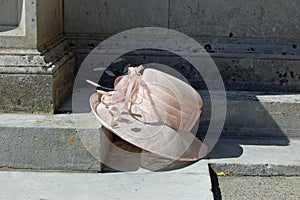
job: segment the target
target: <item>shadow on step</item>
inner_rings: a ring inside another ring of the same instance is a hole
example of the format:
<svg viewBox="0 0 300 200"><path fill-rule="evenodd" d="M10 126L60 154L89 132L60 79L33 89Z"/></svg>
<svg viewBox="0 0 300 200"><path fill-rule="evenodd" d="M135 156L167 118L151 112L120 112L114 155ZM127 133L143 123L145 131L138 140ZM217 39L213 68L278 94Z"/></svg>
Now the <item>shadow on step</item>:
<svg viewBox="0 0 300 200"><path fill-rule="evenodd" d="M300 96L299 94L283 93L271 93L236 91L227 91L227 114L225 124L220 138L216 145L212 147L212 150L207 157L212 159L223 158L235 158L241 156L243 153L243 149L240 145L264 145L285 146L289 145L289 138L299 137L300 124L299 117L300 103L299 105ZM204 97L207 102L204 107L200 122L200 127L198 136L204 140L208 125L210 121L210 106L209 99L206 92L202 92Z"/></svg>
<svg viewBox="0 0 300 200"><path fill-rule="evenodd" d="M146 151L131 144L120 138L106 129L107 128L102 127L102 133L101 144L105 143L107 145L101 145L103 146L101 150L102 154L101 161L102 165L102 172L122 172L135 171L141 168L151 171L170 171L179 169L184 168L194 163L195 162L191 162L175 161L170 159L164 158L160 156Z"/></svg>

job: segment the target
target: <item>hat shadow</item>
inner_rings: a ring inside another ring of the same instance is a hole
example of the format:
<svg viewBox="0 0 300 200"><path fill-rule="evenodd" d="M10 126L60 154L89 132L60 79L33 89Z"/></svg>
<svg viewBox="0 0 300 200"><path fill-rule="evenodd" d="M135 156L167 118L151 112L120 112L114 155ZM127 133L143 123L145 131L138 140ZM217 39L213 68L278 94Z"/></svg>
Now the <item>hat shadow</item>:
<svg viewBox="0 0 300 200"><path fill-rule="evenodd" d="M279 117L274 113L270 112L266 107L263 102L258 101L261 96L265 96L277 93L253 92L242 91L237 92L231 91L227 91L227 109L226 118L222 132L206 158L207 159L215 159L238 158L244 154L243 146L247 146L251 145L256 146L287 146L290 144L288 130L284 127L280 126L275 119ZM201 116L200 115L199 127L197 135L198 138L204 140L211 120L211 102L207 91L200 91L204 101L204 105Z"/></svg>
<svg viewBox="0 0 300 200"><path fill-rule="evenodd" d="M102 143L105 142L106 144L101 146L107 149L101 149L102 154L101 163L102 167L100 168L102 173L127 172L132 172L137 170L142 169L154 172L171 171L181 169L187 167L191 165L196 162L188 161L176 161L166 158L160 156L144 150L126 141L114 134L104 127L101 128L102 139Z"/></svg>

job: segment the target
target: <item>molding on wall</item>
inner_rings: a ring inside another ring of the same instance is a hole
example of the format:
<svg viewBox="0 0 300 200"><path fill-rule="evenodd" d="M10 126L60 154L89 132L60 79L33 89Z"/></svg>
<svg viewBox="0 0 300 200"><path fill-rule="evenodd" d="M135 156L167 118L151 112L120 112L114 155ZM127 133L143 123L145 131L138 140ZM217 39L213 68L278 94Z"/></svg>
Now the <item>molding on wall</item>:
<svg viewBox="0 0 300 200"><path fill-rule="evenodd" d="M228 57L232 58L251 57L263 59L288 60L300 60L300 40L278 40L250 38L228 38L196 37L192 37L199 43L209 52L212 57ZM83 53L88 52L97 46L97 45L110 36L111 35L105 34L101 35L97 34L73 34L67 33L66 36L70 42L70 44L76 48L79 51Z"/></svg>

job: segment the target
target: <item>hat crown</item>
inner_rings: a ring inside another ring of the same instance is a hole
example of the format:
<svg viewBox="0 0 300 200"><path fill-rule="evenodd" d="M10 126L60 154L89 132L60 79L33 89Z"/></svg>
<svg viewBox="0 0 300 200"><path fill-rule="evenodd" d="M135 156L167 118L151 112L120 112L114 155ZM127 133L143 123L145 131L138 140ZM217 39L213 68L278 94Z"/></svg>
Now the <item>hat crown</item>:
<svg viewBox="0 0 300 200"><path fill-rule="evenodd" d="M140 100L142 102L139 106L143 111L161 120L170 127L176 130L190 131L198 120L201 113L201 109L203 104L202 100L200 96L196 90L186 83L170 75L160 71L150 68L146 68L143 73L142 79L145 83L146 87L146 96L145 93L145 89L141 88L139 89L137 102Z"/></svg>
<svg viewBox="0 0 300 200"><path fill-rule="evenodd" d="M130 113L137 114L137 119L146 123L150 123L147 119L143 118L143 113L146 113L162 123L163 123L176 130L190 131L198 120L201 112L202 100L199 94L188 84L172 76L160 71L150 68L145 69L142 76L139 72L142 68L142 66L135 68L128 68L128 75L119 77L115 80L115 93L111 95L103 95L102 100L101 101L106 105L111 106L111 111L114 116L112 124L119 119L123 109L126 110ZM115 105L124 101L123 108L116 108Z"/></svg>

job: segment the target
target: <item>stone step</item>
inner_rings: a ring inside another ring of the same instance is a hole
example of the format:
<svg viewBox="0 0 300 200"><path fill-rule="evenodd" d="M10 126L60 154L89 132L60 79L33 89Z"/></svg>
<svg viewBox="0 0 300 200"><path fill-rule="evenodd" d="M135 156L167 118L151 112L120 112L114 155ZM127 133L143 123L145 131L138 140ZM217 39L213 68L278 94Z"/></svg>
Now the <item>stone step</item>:
<svg viewBox="0 0 300 200"><path fill-rule="evenodd" d="M300 176L290 176L286 177L282 176L271 177L251 176L229 176L227 177L218 177L219 193L222 199L275 199L279 200L282 199L300 199L300 186L299 188L300 180Z"/></svg>
<svg viewBox="0 0 300 200"><path fill-rule="evenodd" d="M260 138L278 138L282 139L295 138L300 138L300 93L267 93L257 92L235 91L226 91L227 99L227 113L224 127L221 137L237 137ZM210 119L211 111L211 105L208 91L199 91L204 100L204 106L200 121L200 135L206 132Z"/></svg>
<svg viewBox="0 0 300 200"><path fill-rule="evenodd" d="M212 187L207 162L201 161L186 168L173 171L161 172L153 172L141 169L134 172L108 173L62 173L24 172L0 171L0 175L2 179L0 186L0 199L68 199L83 200L88 199L92 200L101 199L122 199L126 200L149 199L171 199L198 199L209 200L213 199Z"/></svg>
<svg viewBox="0 0 300 200"><path fill-rule="evenodd" d="M238 91L226 91L227 101L227 109L225 125L222 133L222 137L247 137L272 138L274 137L283 139L286 138L300 138L300 93L260 92ZM61 112L72 112L72 103L76 110L87 112L90 111L88 100L88 96L93 92L93 88L78 88L73 95L73 103L71 99L61 108ZM199 92L203 99L204 105L199 124L199 136L203 137L207 131L208 126L211 118L211 101L209 93L207 90L200 90Z"/></svg>
<svg viewBox="0 0 300 200"><path fill-rule="evenodd" d="M25 114L0 114L0 168L44 170L61 170L84 171L91 171L95 172L105 170L100 161L106 156L107 148L107 143L109 143L101 133L100 124L91 113L86 113L74 114L39 115ZM243 92L245 93L228 93L228 112L222 138L246 138L251 139L260 138L261 142L259 144L263 146L278 145L283 147L288 146L290 141L300 136L299 119L299 95L265 95ZM200 137L202 137L201 132L205 130L206 126L209 121L209 110L205 110L209 107L207 92L201 92L205 103L200 122ZM118 163L123 164L132 162L131 158L124 156L128 159Z"/></svg>
<svg viewBox="0 0 300 200"><path fill-rule="evenodd" d="M55 115L2 114L0 116L0 167L5 168L14 168L40 170L67 170L90 171L101 171L101 166L98 160L90 154L82 142L80 136L87 136L94 142L89 144L95 148L94 152L100 154L100 139L99 123L97 122L92 114L85 114L71 115L67 114ZM86 135L77 133L85 129ZM77 122L79 118L81 122Z"/></svg>
<svg viewBox="0 0 300 200"><path fill-rule="evenodd" d="M185 162L172 162L167 159L163 159L150 153L144 151L126 142L115 136L106 129L100 128L101 126L92 113L86 113L82 114L37 115L19 114L0 114L0 168L5 169L18 169L56 171L78 171L82 172L125 171L135 171L141 168L153 171L170 170L177 168L182 168L193 163Z"/></svg>
<svg viewBox="0 0 300 200"><path fill-rule="evenodd" d="M207 157L210 167L217 173L221 173L226 176L238 175L249 176L300 176L300 140L292 139L288 140L256 139L221 139Z"/></svg>

